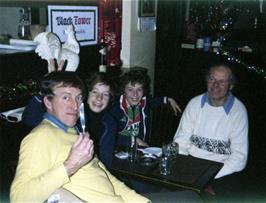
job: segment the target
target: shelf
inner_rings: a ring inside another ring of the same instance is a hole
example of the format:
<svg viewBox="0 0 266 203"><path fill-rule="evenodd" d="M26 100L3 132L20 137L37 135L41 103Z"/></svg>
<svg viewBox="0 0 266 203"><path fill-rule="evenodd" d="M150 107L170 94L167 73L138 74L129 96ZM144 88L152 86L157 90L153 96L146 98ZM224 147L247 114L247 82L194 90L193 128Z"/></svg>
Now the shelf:
<svg viewBox="0 0 266 203"><path fill-rule="evenodd" d="M34 52L34 50L23 50L9 49L1 49L0 47L0 55L14 54L19 53L27 53Z"/></svg>
<svg viewBox="0 0 266 203"><path fill-rule="evenodd" d="M0 0L0 6L5 7L21 7L25 6L30 7L45 7L48 5L54 4L59 5L88 5L92 6L94 5L98 6L99 2L98 0L62 0L64 1L56 0Z"/></svg>

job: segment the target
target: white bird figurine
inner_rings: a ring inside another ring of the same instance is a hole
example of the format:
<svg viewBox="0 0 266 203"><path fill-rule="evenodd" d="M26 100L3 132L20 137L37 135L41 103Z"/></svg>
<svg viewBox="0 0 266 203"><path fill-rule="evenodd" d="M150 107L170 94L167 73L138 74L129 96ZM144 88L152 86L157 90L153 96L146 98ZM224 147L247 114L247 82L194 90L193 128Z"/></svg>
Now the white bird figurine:
<svg viewBox="0 0 266 203"><path fill-rule="evenodd" d="M56 71L56 70L53 58L54 60L55 58L58 65L58 71L62 71L65 61L67 61L67 65L65 69L65 71L70 71L74 72L78 68L79 62L79 55L78 55L80 51L79 45L76 39L74 34L73 25L70 25L66 31L65 29L65 31L67 35L67 39L65 43L61 46L61 43L57 35L51 32L43 32L37 35L34 39L34 41L38 43L37 48L36 46L35 52L43 59L47 60L48 64L48 72Z"/></svg>
<svg viewBox="0 0 266 203"><path fill-rule="evenodd" d="M37 42L38 44L36 47L35 52L43 59L47 60L48 66L48 72L51 72L56 71L56 65L54 59L57 59L61 51L61 43L58 37L54 33L50 32L41 32L43 33L39 33L34 39L34 42Z"/></svg>
<svg viewBox="0 0 266 203"><path fill-rule="evenodd" d="M76 39L75 34L73 27L73 25L69 25L66 31L64 32L67 34L67 38L66 42L62 45L62 50L57 61L58 63L62 63L62 61L66 61L67 59L67 65L65 69L65 71L76 71L77 68L79 64L79 55L80 49L79 44ZM58 66L61 67L63 66Z"/></svg>
<svg viewBox="0 0 266 203"><path fill-rule="evenodd" d="M76 39L74 30L73 25L69 25L67 29L66 28L65 33L67 34L67 38L66 42L62 45L63 50L65 48L73 51L74 53L79 54L80 50L80 48L79 44Z"/></svg>

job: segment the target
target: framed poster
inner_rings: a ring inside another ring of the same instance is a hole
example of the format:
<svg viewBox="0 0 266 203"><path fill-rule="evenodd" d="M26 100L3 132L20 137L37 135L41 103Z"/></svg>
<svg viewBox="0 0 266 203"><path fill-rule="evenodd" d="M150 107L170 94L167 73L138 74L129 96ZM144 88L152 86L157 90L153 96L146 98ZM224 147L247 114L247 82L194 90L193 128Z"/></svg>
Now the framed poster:
<svg viewBox="0 0 266 203"><path fill-rule="evenodd" d="M69 25L73 25L74 27L76 38L79 41L80 45L90 45L97 44L98 40L98 6L56 6L52 5L48 7L48 17L49 31L54 33L58 35L61 41L61 42L65 42L67 37L65 31Z"/></svg>
<svg viewBox="0 0 266 203"><path fill-rule="evenodd" d="M155 17L156 7L156 0L139 0L139 17Z"/></svg>

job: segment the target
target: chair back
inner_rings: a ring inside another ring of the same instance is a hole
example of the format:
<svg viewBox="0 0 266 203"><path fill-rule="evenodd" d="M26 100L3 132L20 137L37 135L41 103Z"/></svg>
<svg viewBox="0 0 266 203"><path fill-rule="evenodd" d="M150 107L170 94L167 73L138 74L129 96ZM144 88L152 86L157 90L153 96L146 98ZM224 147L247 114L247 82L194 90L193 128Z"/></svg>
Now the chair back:
<svg viewBox="0 0 266 203"><path fill-rule="evenodd" d="M165 104L161 106L153 109L152 112L151 128L150 145L153 146L162 146L162 144L171 142L177 129L181 116L181 114L175 115L174 112L170 106L170 105Z"/></svg>

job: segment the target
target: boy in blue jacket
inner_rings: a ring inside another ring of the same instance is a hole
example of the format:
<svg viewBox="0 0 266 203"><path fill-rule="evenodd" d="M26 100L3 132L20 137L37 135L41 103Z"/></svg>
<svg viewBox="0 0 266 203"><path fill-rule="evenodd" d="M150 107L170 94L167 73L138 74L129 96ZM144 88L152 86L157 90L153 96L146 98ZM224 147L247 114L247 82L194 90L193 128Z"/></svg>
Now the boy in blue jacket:
<svg viewBox="0 0 266 203"><path fill-rule="evenodd" d="M169 103L176 114L181 111L174 99L166 97L159 97L153 98L149 96L150 90L150 79L144 68L134 68L123 75L121 82L121 96L117 102L103 118L103 122L105 127L104 132L100 141L100 158L107 167L111 168L112 164L112 158L115 148L129 146L133 143L133 137L136 136L136 142L138 146L148 146L150 130L150 111L153 107L157 107L165 103Z"/></svg>

